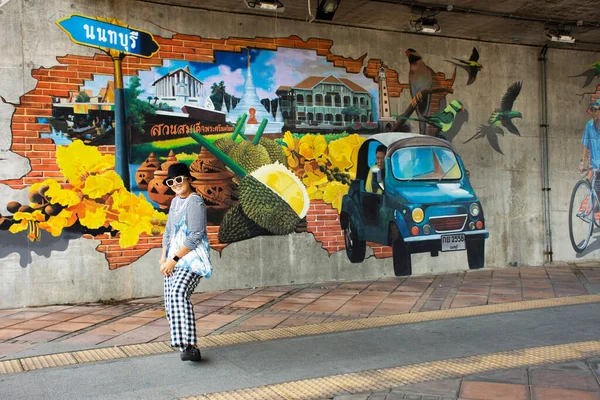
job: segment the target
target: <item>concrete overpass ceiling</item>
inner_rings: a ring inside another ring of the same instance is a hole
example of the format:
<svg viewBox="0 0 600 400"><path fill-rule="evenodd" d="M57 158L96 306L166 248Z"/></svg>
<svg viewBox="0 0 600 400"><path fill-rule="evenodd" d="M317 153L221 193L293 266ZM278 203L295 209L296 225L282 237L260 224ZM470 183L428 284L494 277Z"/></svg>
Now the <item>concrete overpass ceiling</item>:
<svg viewBox="0 0 600 400"><path fill-rule="evenodd" d="M425 16L441 11L435 16L441 27L441 31L435 35L505 43L515 43L541 46L549 42L543 31L549 20L553 27L558 23L564 23L564 29L569 30L576 39L576 44L552 43L552 46L600 51L600 3L595 0L503 0L496 1L480 0L428 0L427 2L394 0L341 0L339 7L332 21L316 21L312 23L326 23L405 32L412 32L409 22L411 15L418 18L422 12L421 6L431 6L430 11L425 11ZM150 3L154 2L163 4L229 12L269 16L275 16L275 12L248 8L244 0L138 0ZM284 11L276 14L280 18L306 21L308 17L308 0L280 0L284 6ZM313 16L316 12L317 0L310 0ZM446 11L448 5L454 6L452 11ZM583 21L583 26L577 26L577 21ZM418 7L410 8L411 3Z"/></svg>

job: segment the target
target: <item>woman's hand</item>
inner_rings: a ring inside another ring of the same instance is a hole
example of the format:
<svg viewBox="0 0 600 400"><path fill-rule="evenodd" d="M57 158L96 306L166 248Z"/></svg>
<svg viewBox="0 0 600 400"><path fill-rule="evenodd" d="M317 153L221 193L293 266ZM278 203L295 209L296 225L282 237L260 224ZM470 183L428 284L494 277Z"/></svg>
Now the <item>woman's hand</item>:
<svg viewBox="0 0 600 400"><path fill-rule="evenodd" d="M166 277L171 276L176 264L176 263L173 259L169 259L162 263L161 262L161 266L160 271L162 275Z"/></svg>

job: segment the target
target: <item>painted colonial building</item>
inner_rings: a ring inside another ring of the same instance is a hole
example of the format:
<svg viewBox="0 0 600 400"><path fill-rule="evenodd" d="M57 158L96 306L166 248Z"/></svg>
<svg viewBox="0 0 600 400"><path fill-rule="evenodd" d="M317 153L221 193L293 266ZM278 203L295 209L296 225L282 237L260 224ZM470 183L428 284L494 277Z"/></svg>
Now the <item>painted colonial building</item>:
<svg viewBox="0 0 600 400"><path fill-rule="evenodd" d="M276 92L280 99L281 111L284 119L297 121L301 123L319 123L343 124L354 120L364 122L372 122L372 95L365 89L348 78L340 78L330 75L326 77L320 76L311 76L294 86L280 86ZM350 110L351 106L357 111L355 115L341 112L345 109Z"/></svg>

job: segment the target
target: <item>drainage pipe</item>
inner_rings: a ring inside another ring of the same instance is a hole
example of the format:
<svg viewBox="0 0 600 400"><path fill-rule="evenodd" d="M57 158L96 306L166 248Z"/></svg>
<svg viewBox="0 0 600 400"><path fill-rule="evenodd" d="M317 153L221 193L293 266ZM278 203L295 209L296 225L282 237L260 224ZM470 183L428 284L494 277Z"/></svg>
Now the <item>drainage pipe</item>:
<svg viewBox="0 0 600 400"><path fill-rule="evenodd" d="M541 90L541 118L540 129L541 151L542 173L542 202L544 226L544 264L552 263L553 259L551 216L551 202L550 193L551 187L550 182L549 159L548 133L549 129L548 118L547 70L547 56L548 46L546 45L541 49L539 60L541 64L541 78L540 82Z"/></svg>

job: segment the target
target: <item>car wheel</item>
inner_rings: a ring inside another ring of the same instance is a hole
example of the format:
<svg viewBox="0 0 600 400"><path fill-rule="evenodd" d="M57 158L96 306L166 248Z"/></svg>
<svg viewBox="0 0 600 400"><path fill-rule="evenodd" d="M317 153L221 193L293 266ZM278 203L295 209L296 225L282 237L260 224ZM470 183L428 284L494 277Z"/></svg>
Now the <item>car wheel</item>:
<svg viewBox="0 0 600 400"><path fill-rule="evenodd" d="M358 240L358 233L354 224L351 219L349 220L344 231L344 236L347 258L353 263L359 263L364 261L366 250L366 242Z"/></svg>
<svg viewBox="0 0 600 400"><path fill-rule="evenodd" d="M485 243L484 239L479 239L475 240L467 241L466 244L467 254L469 269L480 269L484 267L485 255Z"/></svg>
<svg viewBox="0 0 600 400"><path fill-rule="evenodd" d="M412 265L411 254L409 250L406 246L395 224L392 228L392 245L394 273L396 277L397 276L412 275Z"/></svg>

